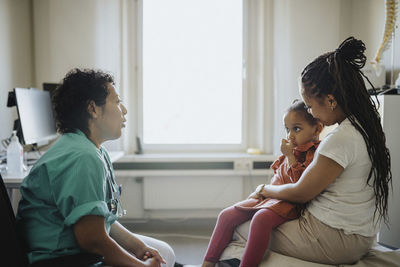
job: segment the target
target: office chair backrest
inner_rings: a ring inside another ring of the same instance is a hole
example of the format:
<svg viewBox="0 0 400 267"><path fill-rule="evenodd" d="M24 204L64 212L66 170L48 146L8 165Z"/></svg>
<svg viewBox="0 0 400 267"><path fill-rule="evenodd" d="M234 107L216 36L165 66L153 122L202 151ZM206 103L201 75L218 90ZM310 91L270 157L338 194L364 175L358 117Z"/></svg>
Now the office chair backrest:
<svg viewBox="0 0 400 267"><path fill-rule="evenodd" d="M0 213L1 211L0 220L0 237L1 235L0 244L0 266L20 267L24 267L28 266L28 261L22 245L19 239L16 228L16 220L8 194L2 178L0 173Z"/></svg>

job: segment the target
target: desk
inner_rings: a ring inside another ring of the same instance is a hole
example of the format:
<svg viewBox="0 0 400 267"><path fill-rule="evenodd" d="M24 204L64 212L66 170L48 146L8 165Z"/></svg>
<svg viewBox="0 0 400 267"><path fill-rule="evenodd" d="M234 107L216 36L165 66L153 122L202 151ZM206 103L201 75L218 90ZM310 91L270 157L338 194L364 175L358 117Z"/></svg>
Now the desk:
<svg viewBox="0 0 400 267"><path fill-rule="evenodd" d="M18 189L22 182L24 178L28 175L30 170L32 166L29 166L27 170L22 173L18 174L10 174L6 172L1 172L5 186L6 186L10 198L12 201L12 190L14 189ZM112 163L116 161L124 156L124 152L120 151L112 151L108 153L110 154L109 155Z"/></svg>

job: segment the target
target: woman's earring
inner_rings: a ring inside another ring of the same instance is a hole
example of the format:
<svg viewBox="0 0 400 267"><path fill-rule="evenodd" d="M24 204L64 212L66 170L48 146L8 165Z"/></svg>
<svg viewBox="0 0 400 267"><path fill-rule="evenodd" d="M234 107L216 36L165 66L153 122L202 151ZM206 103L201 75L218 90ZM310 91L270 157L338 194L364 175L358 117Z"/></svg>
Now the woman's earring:
<svg viewBox="0 0 400 267"><path fill-rule="evenodd" d="M333 99L329 99L330 107L332 112L334 110Z"/></svg>

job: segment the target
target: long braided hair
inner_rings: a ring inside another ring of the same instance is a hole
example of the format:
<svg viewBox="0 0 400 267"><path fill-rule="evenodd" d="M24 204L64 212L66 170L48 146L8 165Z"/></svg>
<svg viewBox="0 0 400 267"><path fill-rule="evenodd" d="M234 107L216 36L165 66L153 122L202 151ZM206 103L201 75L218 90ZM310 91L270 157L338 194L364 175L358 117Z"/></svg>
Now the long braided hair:
<svg viewBox="0 0 400 267"><path fill-rule="evenodd" d="M358 40L353 37L349 37L341 43L339 47L334 51L323 54L305 67L301 74L301 81L305 94L310 97L322 100L322 97L332 94L353 126L360 132L363 137L366 144L368 153L372 164L367 181L367 184L371 186L371 181L375 194L375 207L374 218L378 211L379 219L383 218L385 223L388 224L388 206L389 184L391 185L392 177L390 166L390 156L388 148L386 146L386 139L380 121L380 116L378 112L376 104L368 93L362 77L363 75L372 86L368 79L361 71L365 64L366 60L366 56L364 55L365 45L361 40Z"/></svg>

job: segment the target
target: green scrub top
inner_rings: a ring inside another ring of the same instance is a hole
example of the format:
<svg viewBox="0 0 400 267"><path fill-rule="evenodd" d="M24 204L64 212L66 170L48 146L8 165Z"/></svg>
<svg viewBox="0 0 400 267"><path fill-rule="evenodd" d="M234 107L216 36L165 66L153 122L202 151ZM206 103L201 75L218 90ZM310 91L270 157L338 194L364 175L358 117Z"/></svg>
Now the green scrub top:
<svg viewBox="0 0 400 267"><path fill-rule="evenodd" d="M111 212L108 205L111 198L107 181L108 177L114 179L112 166L107 152L104 147L97 148L86 136L83 132L76 130L76 132L63 134L57 141L38 161L24 180L20 188L22 197L18 207L17 220L18 231L25 240L28 250L28 256L30 263L41 260L74 254L82 252L74 236L73 226L83 215L97 215L105 217L106 228L108 233L112 223L116 222L117 216L116 212Z"/></svg>

